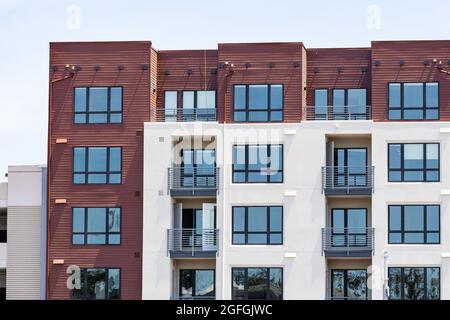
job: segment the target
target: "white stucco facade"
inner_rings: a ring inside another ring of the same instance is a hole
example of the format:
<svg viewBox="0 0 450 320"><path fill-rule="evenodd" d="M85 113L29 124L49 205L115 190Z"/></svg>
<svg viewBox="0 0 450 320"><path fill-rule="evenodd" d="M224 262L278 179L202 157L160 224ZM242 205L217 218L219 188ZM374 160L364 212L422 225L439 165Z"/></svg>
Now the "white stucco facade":
<svg viewBox="0 0 450 320"><path fill-rule="evenodd" d="M450 224L449 204L450 190L450 171L445 164L450 162L449 130L450 122L395 122L349 121L305 121L300 123L266 124L168 123L145 123L144 138L144 185L143 264L142 299L169 299L178 297L179 287L178 273L180 269L215 269L215 299L232 299L232 267L283 267L283 299L326 299L329 281L328 271L332 268L368 268L368 285L372 299L383 299L383 281L385 277L385 262L389 266L400 266L440 267L440 299L450 299L449 273L450 269L450 233L447 228ZM175 258L168 255L167 230L174 228L174 203L182 203L183 208L201 208L202 203L216 203L216 226L219 231L218 248L216 257L190 258ZM216 197L171 197L168 188L168 169L178 156L175 146L185 145L189 141L200 141L192 149L211 147L215 149L217 166L220 170L219 187ZM369 195L351 195L329 196L323 193L321 168L327 164L326 151L327 140L343 147L366 147L368 156L368 165L374 166L374 184L373 193ZM321 229L329 225L329 209L335 207L366 207L369 219L368 225L375 229L374 256L329 258L323 255ZM388 244L388 208L389 204L440 204L440 244L430 245ZM388 181L388 143L440 143L440 182L393 183ZM277 205L283 206L283 245L232 245L232 206L246 206ZM232 152L234 144L283 144L283 183L265 183L237 184L232 182Z"/></svg>

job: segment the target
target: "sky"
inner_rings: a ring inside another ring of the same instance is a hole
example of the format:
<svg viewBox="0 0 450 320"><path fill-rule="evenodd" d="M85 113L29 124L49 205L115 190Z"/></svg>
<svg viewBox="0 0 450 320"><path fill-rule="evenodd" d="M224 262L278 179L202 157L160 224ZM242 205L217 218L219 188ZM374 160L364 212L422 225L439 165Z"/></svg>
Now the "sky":
<svg viewBox="0 0 450 320"><path fill-rule="evenodd" d="M371 40L450 39L450 0L375 0L371 1L361 0L277 0L230 0L226 1L210 0L120 0L92 0L88 1L80 0L0 0L0 181L4 181L8 165L45 164L47 151L48 63L49 42L58 41L119 40L151 40L156 50L216 48L218 43L233 42L266 42L301 41L307 48L330 47L353 47L370 46Z"/></svg>

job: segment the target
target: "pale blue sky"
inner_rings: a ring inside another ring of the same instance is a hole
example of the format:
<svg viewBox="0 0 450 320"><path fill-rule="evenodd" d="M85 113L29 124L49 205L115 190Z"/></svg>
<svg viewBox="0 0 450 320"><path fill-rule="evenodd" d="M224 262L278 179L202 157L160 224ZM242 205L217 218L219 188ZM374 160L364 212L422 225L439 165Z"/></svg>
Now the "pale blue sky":
<svg viewBox="0 0 450 320"><path fill-rule="evenodd" d="M2 181L9 164L42 164L46 162L48 89L48 42L53 41L103 40L152 40L156 49L180 49L213 48L220 42L301 41L308 47L330 47L369 46L371 40L424 39L450 39L450 0L411 0L407 1L323 0L294 1L236 0L223 1L207 0L119 1L109 0L73 1L57 0L0 0L0 181ZM80 10L79 29L70 9L74 5Z"/></svg>

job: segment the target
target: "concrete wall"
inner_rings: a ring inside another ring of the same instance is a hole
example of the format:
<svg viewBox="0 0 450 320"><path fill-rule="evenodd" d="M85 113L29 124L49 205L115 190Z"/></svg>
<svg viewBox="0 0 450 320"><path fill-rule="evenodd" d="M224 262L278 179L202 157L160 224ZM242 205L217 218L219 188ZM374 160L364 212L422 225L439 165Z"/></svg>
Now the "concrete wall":
<svg viewBox="0 0 450 320"><path fill-rule="evenodd" d="M284 267L284 299L322 299L326 296L327 270L334 265L351 268L358 264L368 267L370 275L368 285L372 292L373 299L383 299L384 259L384 250L388 250L388 264L392 266L441 266L441 299L450 299L450 287L447 276L450 266L442 254L450 251L450 237L446 226L450 225L450 217L448 213L448 197L443 190L450 189L450 172L444 164L450 162L450 148L447 143L449 133L440 133L440 128L450 127L449 122L375 123L368 121L313 121L294 124L203 124L192 124L146 123L144 137L144 196L143 299L170 299L173 282L173 263L167 255L166 240L166 229L171 227L172 201L167 192L167 170L172 160L172 140L185 135L216 135L216 161L221 171L219 192L217 198L217 226L220 230L219 252L216 261L216 299L231 299L231 267L267 266ZM369 150L369 165L375 165L375 187L372 197L343 197L336 199L325 197L321 189L321 168L326 162L326 143L330 138L335 139L339 145L354 146L367 146ZM326 226L330 208L335 207L368 207L369 224L375 228L375 256L355 263L344 259L330 262L321 254L321 228ZM441 245L387 245L387 206L394 203L436 203L441 205ZM441 142L441 183L387 183L387 146L388 142ZM232 218L231 209L233 205L284 205L284 243L279 246L254 245L236 246L231 243ZM232 145L237 142L251 144L282 143L284 147L284 182L280 184L232 184ZM236 137L245 139L236 141Z"/></svg>

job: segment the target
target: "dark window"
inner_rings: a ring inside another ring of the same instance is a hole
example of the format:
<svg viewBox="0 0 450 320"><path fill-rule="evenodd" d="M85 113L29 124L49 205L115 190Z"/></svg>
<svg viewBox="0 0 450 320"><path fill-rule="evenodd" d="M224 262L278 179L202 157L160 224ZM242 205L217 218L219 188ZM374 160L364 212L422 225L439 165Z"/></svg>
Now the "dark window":
<svg viewBox="0 0 450 320"><path fill-rule="evenodd" d="M284 99L283 94L283 84L272 84L270 85L234 85L234 122L276 122L283 121L283 104Z"/></svg>
<svg viewBox="0 0 450 320"><path fill-rule="evenodd" d="M440 166L439 143L429 143L425 144L421 143L408 143L406 144L388 144L388 165L389 169L388 180L390 182L437 182L440 178Z"/></svg>
<svg viewBox="0 0 450 320"><path fill-rule="evenodd" d="M256 299L265 300L283 300L283 272L282 268L267 268L263 267L257 268L232 268L232 300L252 300Z"/></svg>
<svg viewBox="0 0 450 320"><path fill-rule="evenodd" d="M389 244L440 244L440 205L389 205Z"/></svg>
<svg viewBox="0 0 450 320"><path fill-rule="evenodd" d="M279 206L254 206L250 207L233 207L233 229L232 240L233 244L269 244L278 245L283 243L283 207Z"/></svg>
<svg viewBox="0 0 450 320"><path fill-rule="evenodd" d="M233 145L233 183L283 183L283 145Z"/></svg>
<svg viewBox="0 0 450 320"><path fill-rule="evenodd" d="M74 89L74 122L78 124L89 123L122 123L122 117L123 91L122 87L79 87Z"/></svg>
<svg viewBox="0 0 450 320"><path fill-rule="evenodd" d="M332 227L331 234L331 243L333 247L363 247L368 245L367 238L368 240L367 229L367 209L362 208L362 209L357 208L341 209L333 208L331 212L331 223Z"/></svg>
<svg viewBox="0 0 450 320"><path fill-rule="evenodd" d="M431 82L427 83L388 83L389 110L388 119L391 120L435 120L439 119L439 83L435 82Z"/></svg>
<svg viewBox="0 0 450 320"><path fill-rule="evenodd" d="M116 299L120 299L120 289L121 273L119 268L90 268L86 269L81 269L81 289L73 289L72 293L73 299L93 300Z"/></svg>
<svg viewBox="0 0 450 320"><path fill-rule="evenodd" d="M121 226L121 208L72 208L72 243L76 245L83 245L87 244L96 245L100 245L104 244L115 245L120 244L121 240L120 236Z"/></svg>
<svg viewBox="0 0 450 320"><path fill-rule="evenodd" d="M78 184L121 184L121 166L122 168L121 160L121 147L75 147L73 150L73 183Z"/></svg>
<svg viewBox="0 0 450 320"><path fill-rule="evenodd" d="M193 298L206 299L213 299L215 296L215 271L211 269L212 270L180 270L180 287L179 294L181 299L189 299Z"/></svg>
<svg viewBox="0 0 450 320"><path fill-rule="evenodd" d="M331 270L331 300L358 300L367 298L367 271L363 269L359 270L343 269L336 270Z"/></svg>
<svg viewBox="0 0 450 320"><path fill-rule="evenodd" d="M388 267L389 279L389 285L390 291L389 299L396 300L440 300L440 267Z"/></svg>

